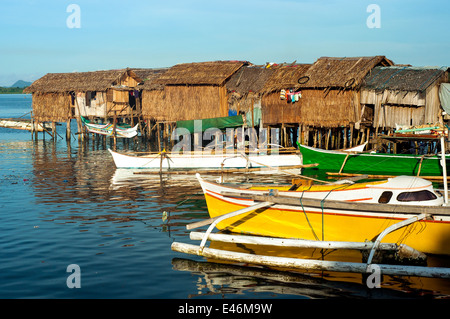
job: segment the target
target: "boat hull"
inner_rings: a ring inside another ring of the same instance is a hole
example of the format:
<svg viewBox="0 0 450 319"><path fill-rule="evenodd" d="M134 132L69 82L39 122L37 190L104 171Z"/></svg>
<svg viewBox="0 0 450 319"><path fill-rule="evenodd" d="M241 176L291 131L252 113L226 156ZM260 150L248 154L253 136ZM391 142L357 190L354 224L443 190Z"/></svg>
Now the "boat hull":
<svg viewBox="0 0 450 319"><path fill-rule="evenodd" d="M150 156L133 156L119 153L109 150L112 155L117 168L128 168L165 169L221 169L223 164L223 168L237 168L256 167L284 167L301 165L301 157L297 154L273 155L269 155L249 156L249 162L245 157L237 155L185 155L181 154L175 155L168 153L166 157L161 161L161 155L157 154Z"/></svg>
<svg viewBox="0 0 450 319"><path fill-rule="evenodd" d="M332 209L302 205L299 198L297 206L276 204L268 208L264 208L227 219L217 224L218 229L239 233L253 235L286 238L295 238L311 240L358 242L373 241L383 230L392 225L413 216L412 214L404 214L368 211L356 211L348 209ZM438 216L440 217L419 221L389 234L381 241L388 243L403 243L424 253L443 255L450 255L450 247L448 243L450 239L450 216ZM243 189L238 190L218 184L200 180L204 193L209 213L212 218L254 205L256 201L228 195L233 192L237 194L256 194L254 192Z"/></svg>
<svg viewBox="0 0 450 319"><path fill-rule="evenodd" d="M331 151L318 149L302 145L298 145L302 155L304 164L319 163L318 169L333 172L338 172L342 169L342 173L368 173L390 175L408 175L415 176L419 173L420 176L442 176L441 157L436 155L423 157L414 155L394 154L370 153L348 153L337 151ZM450 156L446 156L446 160L447 166L450 165Z"/></svg>
<svg viewBox="0 0 450 319"><path fill-rule="evenodd" d="M113 136L125 138L131 138L137 135L137 130L139 123L133 127L123 127L119 125L114 126L114 125L110 123L104 124L99 124L91 123L85 118L81 117L82 121L89 132L102 135L109 136Z"/></svg>

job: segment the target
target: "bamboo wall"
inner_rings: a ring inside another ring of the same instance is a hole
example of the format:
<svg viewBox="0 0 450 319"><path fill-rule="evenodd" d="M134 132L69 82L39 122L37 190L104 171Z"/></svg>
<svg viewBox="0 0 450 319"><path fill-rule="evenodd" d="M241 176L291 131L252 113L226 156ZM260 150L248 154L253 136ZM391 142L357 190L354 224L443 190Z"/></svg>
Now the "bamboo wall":
<svg viewBox="0 0 450 319"><path fill-rule="evenodd" d="M374 114L373 127L391 129L396 128L396 125L401 125L414 126L439 122L441 117L440 103L438 93L438 85L432 85L424 93L414 92L407 92L401 91L393 92L386 90L379 93L372 91L363 91L361 101L362 104L374 105Z"/></svg>
<svg viewBox="0 0 450 319"><path fill-rule="evenodd" d="M353 91L349 91L329 90L327 93L322 90L302 89L302 95L299 101L294 103L287 103L286 100L281 100L278 92L265 95L262 100L262 118L264 125L271 125L285 123L298 124L302 124L315 127L323 127L332 128L342 126L347 126L358 121L360 117L361 109L359 101L359 92Z"/></svg>
<svg viewBox="0 0 450 319"><path fill-rule="evenodd" d="M266 125L274 125L286 123L300 123L302 119L300 117L300 110L303 100L293 103L289 103L285 100L280 100L280 92L275 92L273 93L267 94L262 97L261 105L262 109L262 122Z"/></svg>
<svg viewBox="0 0 450 319"><path fill-rule="evenodd" d="M72 118L71 99L70 95L67 93L33 93L32 100L32 106L34 119L39 122L65 122Z"/></svg>
<svg viewBox="0 0 450 319"><path fill-rule="evenodd" d="M302 93L300 113L301 123L309 126L331 128L346 126L356 123L360 119L361 111L360 98L359 91L349 90L343 91L335 89L332 89L328 91L309 89L302 89Z"/></svg>
<svg viewBox="0 0 450 319"><path fill-rule="evenodd" d="M442 111L440 103L439 94L439 85L436 83L427 89L426 94L426 109L425 116L424 120L426 124L431 123L436 123L441 122L442 118Z"/></svg>
<svg viewBox="0 0 450 319"><path fill-rule="evenodd" d="M226 90L223 86L165 86L164 90L144 90L142 93L142 114L145 119L160 121L175 121L201 119L228 116L228 106Z"/></svg>
<svg viewBox="0 0 450 319"><path fill-rule="evenodd" d="M126 73L125 73L119 80L117 84L118 85L124 86L132 88L136 87L138 84L138 82L134 78L130 76Z"/></svg>

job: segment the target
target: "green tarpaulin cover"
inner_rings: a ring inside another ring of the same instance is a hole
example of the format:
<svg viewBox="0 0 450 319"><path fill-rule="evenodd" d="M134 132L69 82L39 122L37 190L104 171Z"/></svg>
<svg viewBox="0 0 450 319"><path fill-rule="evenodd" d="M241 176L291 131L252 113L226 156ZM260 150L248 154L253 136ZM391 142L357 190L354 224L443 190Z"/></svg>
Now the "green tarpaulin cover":
<svg viewBox="0 0 450 319"><path fill-rule="evenodd" d="M202 132L209 128L215 128L222 129L242 126L244 123L243 118L241 115L222 117L197 120L177 121L177 128L184 128L188 129L190 133L198 132Z"/></svg>
<svg viewBox="0 0 450 319"><path fill-rule="evenodd" d="M439 96L441 105L444 110L447 114L450 114L450 83L443 83L440 85Z"/></svg>

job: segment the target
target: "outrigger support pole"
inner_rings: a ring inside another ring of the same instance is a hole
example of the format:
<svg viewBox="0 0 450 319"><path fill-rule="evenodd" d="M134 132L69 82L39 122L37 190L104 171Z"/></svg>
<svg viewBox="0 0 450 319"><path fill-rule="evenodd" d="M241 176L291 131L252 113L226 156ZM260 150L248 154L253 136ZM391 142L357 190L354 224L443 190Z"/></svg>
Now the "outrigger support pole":
<svg viewBox="0 0 450 319"><path fill-rule="evenodd" d="M223 220L256 210L256 209L263 208L269 206L271 206L275 203L269 202L263 202L244 208L221 216L213 221L213 222L209 227L205 234L204 238L202 240L200 245L200 249L203 249L210 233L214 229L217 224Z"/></svg>
<svg viewBox="0 0 450 319"><path fill-rule="evenodd" d="M367 265L370 265L374 256L375 252L380 244L381 240L388 234L394 231L411 224L417 221L424 219L429 215L427 214L419 214L419 215L409 218L397 223L392 225L388 227L382 232L378 235L376 240L371 250L367 261Z"/></svg>
<svg viewBox="0 0 450 319"><path fill-rule="evenodd" d="M448 186L447 175L446 158L445 151L446 147L445 144L444 135L442 132L440 143L441 141L441 164L443 172L444 193L444 205L447 206L448 204Z"/></svg>

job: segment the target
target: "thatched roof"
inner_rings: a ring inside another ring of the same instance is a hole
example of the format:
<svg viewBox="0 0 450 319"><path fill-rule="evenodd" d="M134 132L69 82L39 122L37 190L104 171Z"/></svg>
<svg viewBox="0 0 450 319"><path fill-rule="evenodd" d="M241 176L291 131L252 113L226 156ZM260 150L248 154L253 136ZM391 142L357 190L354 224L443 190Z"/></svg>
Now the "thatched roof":
<svg viewBox="0 0 450 319"><path fill-rule="evenodd" d="M383 90L408 91L412 91L423 92L447 71L446 67L439 68L437 67L422 67L400 66L391 66L387 67L377 67L373 69L371 73L366 76L363 86L366 89L379 91Z"/></svg>
<svg viewBox="0 0 450 319"><path fill-rule="evenodd" d="M270 77L266 82L263 89L263 93L268 93L281 90L282 89L295 89L299 87L298 79L304 75L307 70L311 67L311 64L296 64L292 65L288 65L273 67L273 72Z"/></svg>
<svg viewBox="0 0 450 319"><path fill-rule="evenodd" d="M243 95L250 92L259 93L261 92L269 78L271 77L275 70L259 66L247 66L240 69L230 78L226 85L228 91L233 92L233 91Z"/></svg>
<svg viewBox="0 0 450 319"><path fill-rule="evenodd" d="M248 62L242 61L216 61L212 62L207 62L191 63L179 64L172 67L166 72L154 80L154 84L167 85L223 85L228 78L229 78L238 70L243 66L248 64Z"/></svg>
<svg viewBox="0 0 450 319"><path fill-rule="evenodd" d="M305 88L350 88L359 87L363 81L365 76L376 66L386 66L393 65L393 62L382 56L374 56L370 57L320 57L304 74L305 78L302 78L300 87Z"/></svg>
<svg viewBox="0 0 450 319"><path fill-rule="evenodd" d="M132 69L136 74L137 76L143 80L143 84L142 82L138 87L140 89L152 90L153 89L163 89L163 85L154 83L156 82L154 81L169 70L169 68L159 68L155 69Z"/></svg>
<svg viewBox="0 0 450 319"><path fill-rule="evenodd" d="M127 74L134 78L139 82L143 81L132 70L126 69L120 69L118 70L110 70L102 71L84 72L62 73L49 73L32 83L29 87L24 90L24 93L43 92L41 93L56 92L85 91L104 91L117 83L123 76Z"/></svg>
<svg viewBox="0 0 450 319"><path fill-rule="evenodd" d="M167 72L168 68L135 68L131 69L137 76L139 78L145 83L146 82L151 81L157 78L162 74L166 72Z"/></svg>

